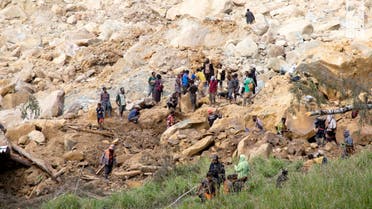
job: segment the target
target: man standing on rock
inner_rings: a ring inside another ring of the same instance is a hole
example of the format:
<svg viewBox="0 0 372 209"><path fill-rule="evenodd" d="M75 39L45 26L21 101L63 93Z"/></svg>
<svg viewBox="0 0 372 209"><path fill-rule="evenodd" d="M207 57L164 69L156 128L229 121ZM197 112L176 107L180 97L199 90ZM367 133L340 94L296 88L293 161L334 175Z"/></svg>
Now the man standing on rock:
<svg viewBox="0 0 372 209"><path fill-rule="evenodd" d="M250 72L249 75L250 79L251 77L254 83L254 88L252 89L252 93L255 94L256 94L256 90L255 90L258 84L257 83L256 68L253 67Z"/></svg>
<svg viewBox="0 0 372 209"><path fill-rule="evenodd" d="M207 82L211 82L210 81L211 76L214 76L214 69L213 65L208 58L207 58L204 63L203 66L203 68L202 68L207 81Z"/></svg>
<svg viewBox="0 0 372 209"><path fill-rule="evenodd" d="M247 10L245 15L247 24L252 24L255 20L255 18L252 12L248 9Z"/></svg>
<svg viewBox="0 0 372 209"><path fill-rule="evenodd" d="M110 95L107 91L107 88L105 87L102 88L103 91L100 96L101 104L104 111L105 111L104 116L106 116L106 111L107 113L107 117L111 117L111 113L112 107L110 101Z"/></svg>
<svg viewBox="0 0 372 209"><path fill-rule="evenodd" d="M148 79L148 86L149 84L148 91L148 96L151 96L154 90L156 77L156 73L154 72L152 72L150 77Z"/></svg>
<svg viewBox="0 0 372 209"><path fill-rule="evenodd" d="M108 177L112 170L113 166L115 162L114 149L115 146L112 144L111 144L108 149L105 150L101 158L101 164L104 165L104 175L105 179L108 179Z"/></svg>
<svg viewBox="0 0 372 209"><path fill-rule="evenodd" d="M189 71L187 70L185 70L182 76L182 84L183 94L186 94L187 90L189 87L190 80L189 77Z"/></svg>
<svg viewBox="0 0 372 209"><path fill-rule="evenodd" d="M122 121L123 115L124 110L125 112L126 106L126 99L124 87L121 87L119 92L116 97L116 104L118 105L119 109L119 114L121 118Z"/></svg>
<svg viewBox="0 0 372 209"><path fill-rule="evenodd" d="M350 131L346 129L345 131L344 129L344 141L345 143L343 144L344 148L342 157L345 158L351 156L354 151L353 140L350 135Z"/></svg>
<svg viewBox="0 0 372 209"><path fill-rule="evenodd" d="M98 103L97 106L96 111L97 117L97 121L99 128L99 130L103 130L104 116L104 109L102 107L101 103Z"/></svg>
<svg viewBox="0 0 372 209"><path fill-rule="evenodd" d="M213 110L209 109L208 112L208 122L210 127L213 126L213 125L215 121L216 120L223 117L222 116L222 115L217 113L217 110L215 113Z"/></svg>
<svg viewBox="0 0 372 209"><path fill-rule="evenodd" d="M259 133L257 134L264 133L264 128L263 123L255 114L252 118L253 122L254 122L255 126L253 130L254 133Z"/></svg>
<svg viewBox="0 0 372 209"><path fill-rule="evenodd" d="M216 182L218 189L219 190L221 183L223 183L225 180L225 172L224 165L220 162L219 161L218 155L214 155L212 158L212 161L209 168L209 172L211 173L213 177L213 181Z"/></svg>
<svg viewBox="0 0 372 209"><path fill-rule="evenodd" d="M326 125L326 138L327 142L330 142L334 141L337 145L338 144L336 138L336 132L337 124L335 119L333 115L329 115L327 116Z"/></svg>
<svg viewBox="0 0 372 209"><path fill-rule="evenodd" d="M193 111L195 111L196 110L197 96L196 94L198 90L198 88L191 79L190 83L191 85L188 90L189 90L190 94L190 98Z"/></svg>
<svg viewBox="0 0 372 209"><path fill-rule="evenodd" d="M218 85L218 81L216 80L214 76L213 77L212 75L211 80L209 84L209 97L210 103L211 105L215 105L216 103L216 98Z"/></svg>

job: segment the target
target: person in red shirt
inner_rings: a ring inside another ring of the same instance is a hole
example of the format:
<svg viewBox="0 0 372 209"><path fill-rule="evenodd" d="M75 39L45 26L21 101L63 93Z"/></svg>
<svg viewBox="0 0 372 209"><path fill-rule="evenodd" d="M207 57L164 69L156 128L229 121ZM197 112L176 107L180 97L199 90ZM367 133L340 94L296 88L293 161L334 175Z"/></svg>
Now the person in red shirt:
<svg viewBox="0 0 372 209"><path fill-rule="evenodd" d="M209 84L209 98L210 102L212 105L216 104L216 97L217 93L218 81L214 78L216 77L212 76L210 81Z"/></svg>
<svg viewBox="0 0 372 209"><path fill-rule="evenodd" d="M168 128L174 125L175 123L175 112L173 111L172 110L167 118L167 128Z"/></svg>

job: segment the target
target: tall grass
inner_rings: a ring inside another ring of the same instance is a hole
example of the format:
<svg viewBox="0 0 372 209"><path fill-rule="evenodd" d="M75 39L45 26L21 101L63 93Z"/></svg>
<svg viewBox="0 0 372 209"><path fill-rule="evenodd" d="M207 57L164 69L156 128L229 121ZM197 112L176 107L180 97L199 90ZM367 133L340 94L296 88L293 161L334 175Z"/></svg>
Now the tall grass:
<svg viewBox="0 0 372 209"><path fill-rule="evenodd" d="M316 165L307 173L301 172L302 161L293 163L276 159L255 159L251 164L251 173L246 190L238 194L221 195L203 204L196 195L191 195L182 199L174 208L204 208L208 209L223 208L264 208L304 208L372 208L372 152L366 151L347 160L339 160L331 161L325 165ZM180 195L199 183L207 171L208 161L204 159L197 164L179 167L170 173L164 180L157 182L150 182L139 188L118 193L103 200L98 200L81 198L71 195L65 195L43 205L44 209L55 208L98 208L164 208ZM276 175L285 167L289 169L289 180L280 190L275 187ZM228 174L232 169L228 168Z"/></svg>

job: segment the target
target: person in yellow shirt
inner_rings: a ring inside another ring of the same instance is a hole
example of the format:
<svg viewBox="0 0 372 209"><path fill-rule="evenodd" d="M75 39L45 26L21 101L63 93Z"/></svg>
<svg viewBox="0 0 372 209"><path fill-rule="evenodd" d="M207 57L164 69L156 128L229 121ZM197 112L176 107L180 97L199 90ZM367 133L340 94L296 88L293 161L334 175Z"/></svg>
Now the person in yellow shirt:
<svg viewBox="0 0 372 209"><path fill-rule="evenodd" d="M207 81L205 75L201 69L199 67L197 70L196 76L197 78L200 82L198 88L202 95L203 97L205 94L205 90L207 87Z"/></svg>

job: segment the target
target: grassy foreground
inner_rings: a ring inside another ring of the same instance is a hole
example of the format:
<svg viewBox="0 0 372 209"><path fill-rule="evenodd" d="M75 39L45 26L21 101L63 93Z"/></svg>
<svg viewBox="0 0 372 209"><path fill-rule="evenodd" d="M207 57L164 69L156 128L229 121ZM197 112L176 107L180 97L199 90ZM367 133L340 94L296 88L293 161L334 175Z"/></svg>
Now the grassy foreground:
<svg viewBox="0 0 372 209"><path fill-rule="evenodd" d="M372 208L372 152L366 151L346 160L339 160L331 161L326 165L316 165L307 173L300 172L302 162L291 163L276 159L255 159L251 164L251 176L248 184L248 189L238 194L222 195L203 204L196 195L190 195L185 197L172 208L229 208L233 209L248 208L292 208L296 209L317 208L349 208L362 209ZM82 198L69 194L64 195L42 205L42 209L76 209L80 208L91 209L116 208L165 208L179 196L200 182L207 170L209 162L205 159L201 159L198 164L178 167L170 172L165 172L163 176L136 189L121 192L101 200ZM275 184L276 176L284 166L289 169L289 180L282 189L276 189ZM232 170L228 167L227 174L231 174Z"/></svg>

